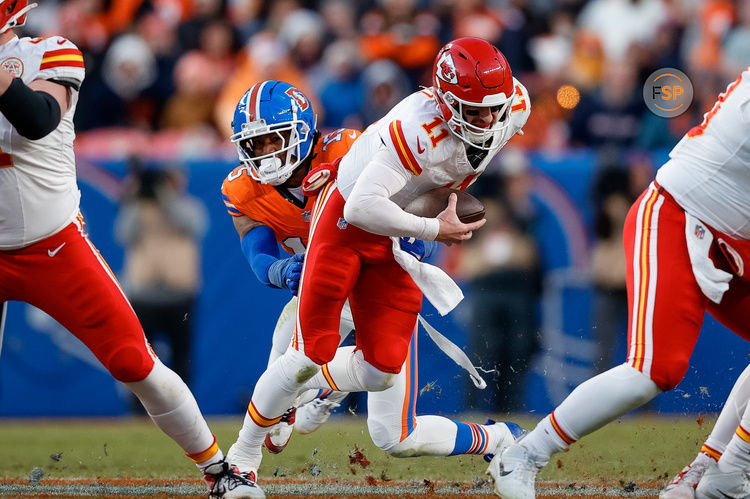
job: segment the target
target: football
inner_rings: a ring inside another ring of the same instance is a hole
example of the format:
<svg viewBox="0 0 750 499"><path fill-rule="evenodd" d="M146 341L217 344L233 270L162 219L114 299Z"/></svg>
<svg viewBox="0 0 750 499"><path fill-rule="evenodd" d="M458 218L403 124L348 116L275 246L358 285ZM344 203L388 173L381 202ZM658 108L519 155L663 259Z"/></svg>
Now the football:
<svg viewBox="0 0 750 499"><path fill-rule="evenodd" d="M448 206L448 199L451 193L456 193L457 197L456 212L461 222L466 223L470 223L475 222L484 218L485 212L484 205L476 198L472 195L464 191L444 187L430 190L416 198L407 205L404 210L418 216L434 218Z"/></svg>

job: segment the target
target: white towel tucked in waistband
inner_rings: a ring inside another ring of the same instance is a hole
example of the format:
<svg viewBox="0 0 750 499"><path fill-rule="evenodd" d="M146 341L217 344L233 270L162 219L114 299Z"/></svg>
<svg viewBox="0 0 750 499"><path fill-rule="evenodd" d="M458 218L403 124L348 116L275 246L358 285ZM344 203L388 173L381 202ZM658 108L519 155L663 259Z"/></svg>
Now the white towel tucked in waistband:
<svg viewBox="0 0 750 499"><path fill-rule="evenodd" d="M685 230L687 247L695 278L704 295L716 304L720 303L724 293L728 290L730 281L733 275L715 267L714 263L709 256L709 252L713 239L713 234L701 221L686 212L685 215L686 219Z"/></svg>
<svg viewBox="0 0 750 499"><path fill-rule="evenodd" d="M464 295L456 283L441 269L433 265L418 260L412 255L400 249L400 237L391 237L393 244L393 255L398 264L409 274L425 296L441 315L446 315L463 299Z"/></svg>

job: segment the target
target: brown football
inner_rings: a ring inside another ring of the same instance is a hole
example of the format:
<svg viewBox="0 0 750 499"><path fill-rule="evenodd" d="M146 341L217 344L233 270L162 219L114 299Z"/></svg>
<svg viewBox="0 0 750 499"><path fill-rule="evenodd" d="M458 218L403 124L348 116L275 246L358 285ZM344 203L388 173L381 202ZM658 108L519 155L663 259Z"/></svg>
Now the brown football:
<svg viewBox="0 0 750 499"><path fill-rule="evenodd" d="M456 211L459 219L464 223L471 223L483 219L485 214L485 209L482 203L472 195L464 191L443 187L439 187L426 192L416 198L407 205L404 210L418 216L434 218L448 206L448 199L451 193L457 193L457 198Z"/></svg>

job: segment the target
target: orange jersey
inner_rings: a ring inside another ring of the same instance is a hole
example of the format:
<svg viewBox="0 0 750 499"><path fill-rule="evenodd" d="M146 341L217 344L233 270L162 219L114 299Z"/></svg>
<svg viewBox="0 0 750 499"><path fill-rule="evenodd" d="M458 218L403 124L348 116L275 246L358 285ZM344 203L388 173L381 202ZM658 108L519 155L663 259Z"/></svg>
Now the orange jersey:
<svg viewBox="0 0 750 499"><path fill-rule="evenodd" d="M314 202L314 198L307 198L304 207L299 207L282 196L274 186L258 183L249 174L249 167L244 165L236 168L225 179L221 189L224 202L230 215L235 216L246 216L271 228L278 242L290 253L303 252L307 245L311 210ZM352 129L339 129L324 136L318 141L313 151L311 169L323 163L330 163L345 155L356 139L360 136L360 132Z"/></svg>

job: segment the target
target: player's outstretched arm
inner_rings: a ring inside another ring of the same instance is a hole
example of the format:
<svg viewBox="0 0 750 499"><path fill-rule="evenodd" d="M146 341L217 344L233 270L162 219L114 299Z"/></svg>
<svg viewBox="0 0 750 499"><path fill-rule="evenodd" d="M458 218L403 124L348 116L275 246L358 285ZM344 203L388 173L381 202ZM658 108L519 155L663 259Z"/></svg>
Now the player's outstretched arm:
<svg viewBox="0 0 750 499"><path fill-rule="evenodd" d="M448 203L448 207L435 217L440 221L440 226L438 234L435 240L449 245L455 243L460 243L471 238L473 231L482 227L487 222L484 218L478 221L467 224L461 222L456 213L457 195L454 193L449 196Z"/></svg>

